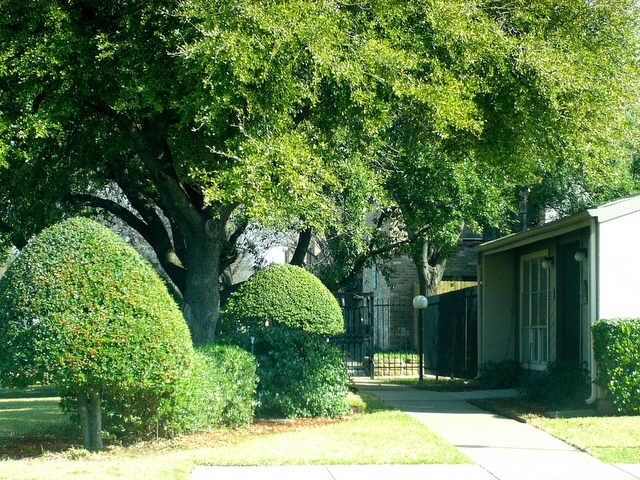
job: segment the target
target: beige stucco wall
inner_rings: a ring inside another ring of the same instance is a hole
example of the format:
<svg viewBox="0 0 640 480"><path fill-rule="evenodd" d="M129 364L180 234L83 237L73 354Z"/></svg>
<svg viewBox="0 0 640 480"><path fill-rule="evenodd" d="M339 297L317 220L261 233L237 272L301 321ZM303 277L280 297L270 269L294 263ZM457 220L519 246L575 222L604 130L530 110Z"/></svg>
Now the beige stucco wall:
<svg viewBox="0 0 640 480"><path fill-rule="evenodd" d="M482 275L480 293L482 305L479 309L480 315L478 325L479 367L488 362L496 362L515 359L517 304L516 258L513 252L504 252L493 255L482 257Z"/></svg>

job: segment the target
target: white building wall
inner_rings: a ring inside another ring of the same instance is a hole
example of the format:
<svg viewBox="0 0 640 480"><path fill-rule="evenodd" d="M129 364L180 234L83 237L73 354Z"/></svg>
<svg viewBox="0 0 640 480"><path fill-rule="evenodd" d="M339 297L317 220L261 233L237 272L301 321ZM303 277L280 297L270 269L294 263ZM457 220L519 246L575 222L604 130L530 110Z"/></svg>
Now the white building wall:
<svg viewBox="0 0 640 480"><path fill-rule="evenodd" d="M640 211L608 221L599 224L599 241L600 249L598 261L599 273L599 318L604 319L632 317L640 317Z"/></svg>

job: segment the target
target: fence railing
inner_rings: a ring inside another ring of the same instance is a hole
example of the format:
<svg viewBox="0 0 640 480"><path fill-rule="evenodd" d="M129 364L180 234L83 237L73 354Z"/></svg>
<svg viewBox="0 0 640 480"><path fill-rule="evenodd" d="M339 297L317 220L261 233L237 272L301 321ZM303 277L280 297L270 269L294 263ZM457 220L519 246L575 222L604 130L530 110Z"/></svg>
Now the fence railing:
<svg viewBox="0 0 640 480"><path fill-rule="evenodd" d="M353 295L341 299L345 321L345 333L333 339L333 343L344 351L346 363L352 375L378 377L418 376L420 371L418 351L419 342L423 342L424 354L423 372L428 374L471 378L477 373L477 293L474 287L429 298L429 305L422 313L422 319L412 307L410 301L400 302L382 298L376 298L370 294ZM419 321L423 321L423 337L419 337Z"/></svg>

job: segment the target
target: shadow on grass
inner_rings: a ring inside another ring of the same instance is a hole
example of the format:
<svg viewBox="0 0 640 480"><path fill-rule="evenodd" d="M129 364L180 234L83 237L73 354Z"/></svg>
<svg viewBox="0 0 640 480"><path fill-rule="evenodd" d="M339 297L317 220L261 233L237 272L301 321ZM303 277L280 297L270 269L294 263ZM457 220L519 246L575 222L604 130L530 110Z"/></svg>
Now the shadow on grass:
<svg viewBox="0 0 640 480"><path fill-rule="evenodd" d="M39 457L46 453L61 452L73 447L78 447L77 439L79 438L77 427L70 423L68 416L62 412L59 406L59 399L52 388L44 386L34 386L22 389L0 388L0 459Z"/></svg>
<svg viewBox="0 0 640 480"><path fill-rule="evenodd" d="M49 453L60 453L75 448L82 448L81 444L77 443L77 435L73 432L65 432L60 430L53 433L26 435L11 437L0 437L0 460L13 459L36 458Z"/></svg>
<svg viewBox="0 0 640 480"><path fill-rule="evenodd" d="M35 385L29 387L17 389L13 388L0 388L0 399L36 398L51 397L56 396L56 392L52 387L39 385Z"/></svg>

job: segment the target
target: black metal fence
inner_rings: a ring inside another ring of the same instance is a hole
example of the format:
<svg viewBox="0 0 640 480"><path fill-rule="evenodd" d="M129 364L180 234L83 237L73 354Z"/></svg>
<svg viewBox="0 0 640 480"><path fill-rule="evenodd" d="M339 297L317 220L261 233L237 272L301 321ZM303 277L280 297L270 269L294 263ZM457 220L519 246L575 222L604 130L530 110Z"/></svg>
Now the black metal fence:
<svg viewBox="0 0 640 480"><path fill-rule="evenodd" d="M423 372L441 376L474 377L477 370L477 313L477 295L475 287L428 298L430 306L422 312L422 320L412 306L409 298L403 302L375 297L370 294L349 295L340 299L345 320L345 333L333 339L334 344L345 352L345 361L352 375L377 377L419 376L419 342L423 342L424 352ZM423 321L423 337L419 338L419 321Z"/></svg>
<svg viewBox="0 0 640 480"><path fill-rule="evenodd" d="M455 377L472 378L477 374L477 289L472 287L429 298L429 306L424 312L424 330L423 341L425 356L425 372L430 374Z"/></svg>

